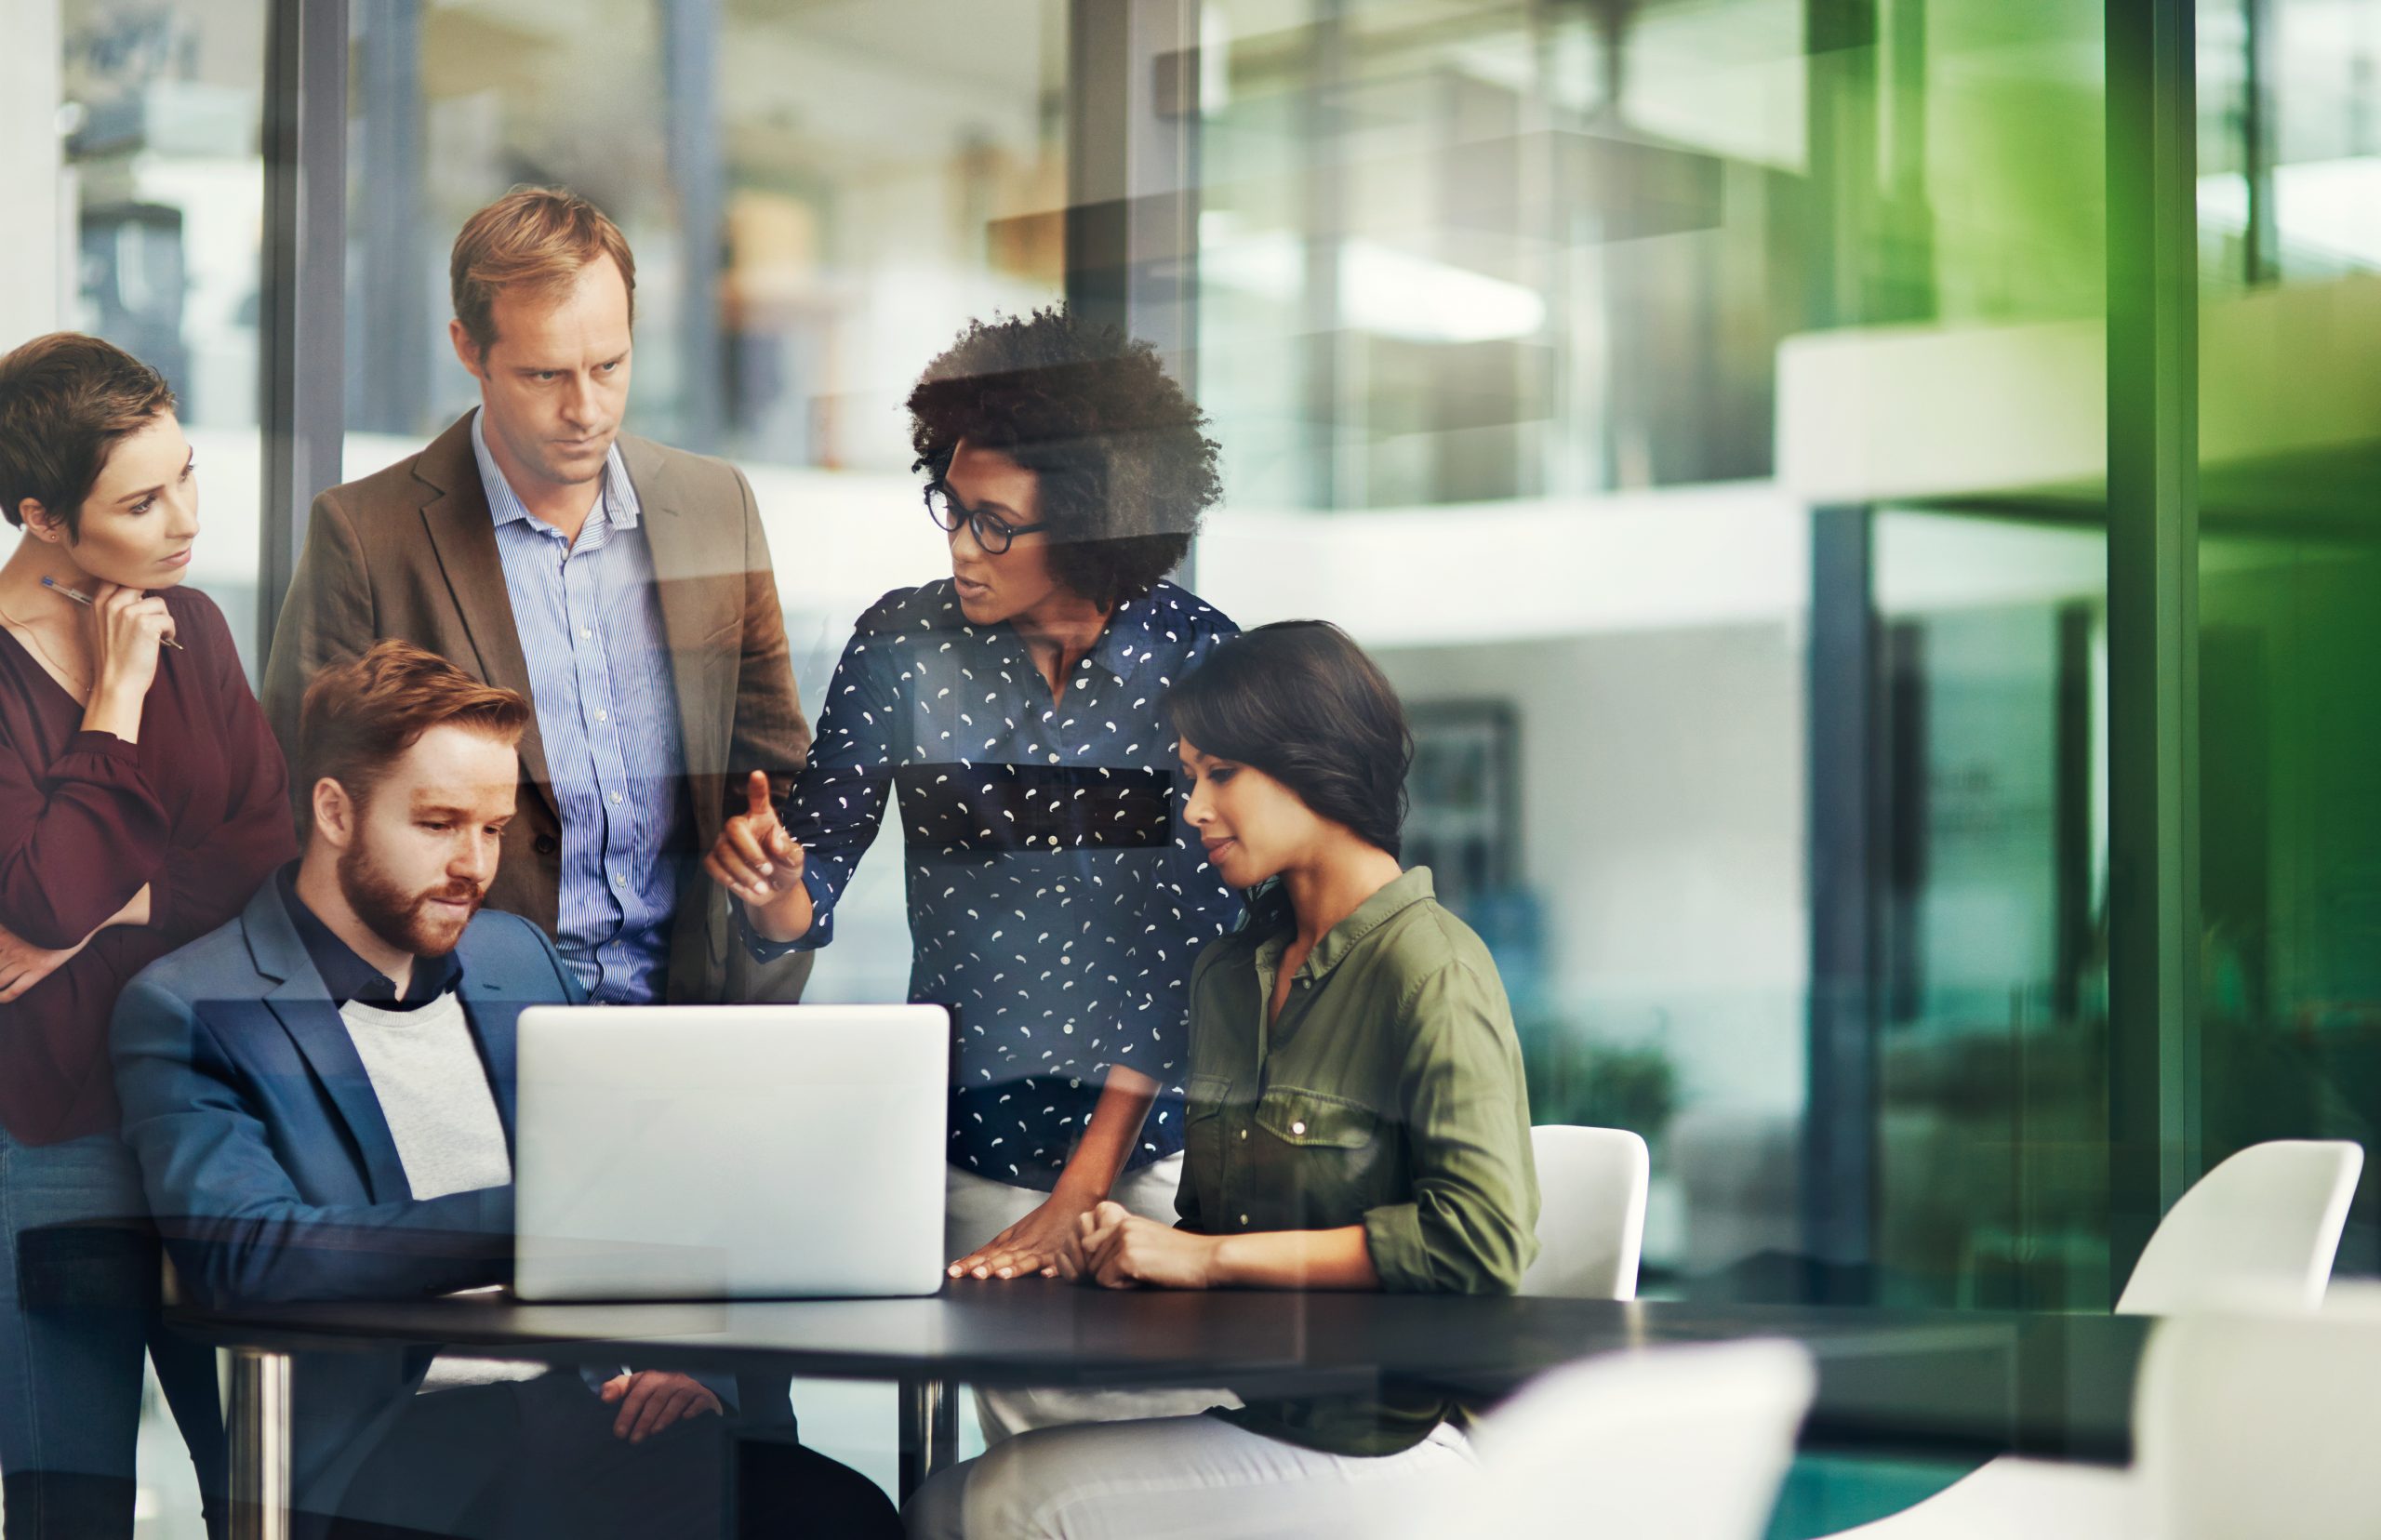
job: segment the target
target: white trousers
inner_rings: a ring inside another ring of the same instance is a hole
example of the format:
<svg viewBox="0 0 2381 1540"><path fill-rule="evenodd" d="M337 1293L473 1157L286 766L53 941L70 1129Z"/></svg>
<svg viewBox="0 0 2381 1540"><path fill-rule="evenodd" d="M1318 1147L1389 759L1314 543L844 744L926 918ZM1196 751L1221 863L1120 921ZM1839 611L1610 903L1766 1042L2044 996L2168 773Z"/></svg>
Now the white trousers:
<svg viewBox="0 0 2381 1540"><path fill-rule="evenodd" d="M994 1388L976 1391L977 1414L988 1448L1022 1430L1077 1423L1190 1415L1213 1406L1240 1405L1237 1396L1223 1389L1180 1389L1140 1391L1084 1391L1046 1388ZM1039 1207L1048 1194L947 1167L945 1255L951 1261L965 1256ZM1175 1201L1184 1161L1179 1153L1120 1175L1109 1197L1135 1214L1170 1226L1177 1221ZM979 1287L1002 1287L1000 1281L988 1281Z"/></svg>
<svg viewBox="0 0 2381 1540"><path fill-rule="evenodd" d="M1468 1438L1443 1423L1416 1448L1386 1457L1356 1457L1324 1454L1243 1430L1218 1417L1186 1416L1026 1431L927 1481L903 1511L910 1540L1307 1540L1378 1534L1476 1468Z"/></svg>

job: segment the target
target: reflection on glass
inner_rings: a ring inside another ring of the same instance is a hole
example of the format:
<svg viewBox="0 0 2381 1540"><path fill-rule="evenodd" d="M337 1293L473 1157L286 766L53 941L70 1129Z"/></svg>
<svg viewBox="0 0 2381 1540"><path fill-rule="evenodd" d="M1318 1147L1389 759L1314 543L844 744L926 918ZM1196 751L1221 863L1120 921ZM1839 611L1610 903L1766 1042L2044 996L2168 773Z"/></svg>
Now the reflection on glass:
<svg viewBox="0 0 2381 1540"><path fill-rule="evenodd" d="M1887 770L1881 878L1880 1238L1892 1298L2028 1308L2104 1308L2108 1303L2107 1203L2105 542L2099 531L1912 511L1882 514L1878 581L1886 689L1879 750Z"/></svg>
<svg viewBox="0 0 2381 1540"><path fill-rule="evenodd" d="M2100 316L2105 269L2099 15L2054 4L1926 0L1838 7L1776 0L1436 9L1366 0L1282 7L1211 0L1203 7L1198 375L1228 458L1229 499L1200 551L1200 588L1245 623L1318 614L1347 623L1417 704L1416 843L1497 955L1524 1032L1538 1117L1637 1127L1656 1150L1645 1259L1656 1287L1975 1305L2106 1306L2105 1160L2095 1088L2103 1083ZM1856 781L1873 857L1851 906L1815 907L1812 887L1840 831L1813 825L1815 788ZM1851 515L1869 544L1865 581L1814 593L1814 508L1875 510ZM1867 1045L1875 1092L1813 1095L1809 1043L1824 1013ZM1813 1129L1852 1125L1867 1151L1841 1194L1801 1169ZM1814 604L1874 612L1865 652L1813 661ZM1873 751L1848 754L1811 736L1815 709L1854 701ZM1816 979L1830 926L1865 936L1859 977ZM1852 1214L1855 1245L1820 1244L1812 1213Z"/></svg>
<svg viewBox="0 0 2381 1540"><path fill-rule="evenodd" d="M359 476L412 452L477 399L447 340L447 247L468 214L519 182L569 185L619 222L638 257L635 374L626 431L735 458L752 485L772 551L798 682L811 710L857 617L884 593L948 568L943 540L919 514L903 400L921 367L973 316L1026 311L1062 298L1067 7L1047 0L843 0L791 9L623 0L555 9L492 0L352 0L348 476ZM808 999L900 999L910 952L894 868L869 866L843 900L844 938L820 959Z"/></svg>
<svg viewBox="0 0 2381 1540"><path fill-rule="evenodd" d="M2381 230L2374 216L2381 178L2381 7L2370 0L2278 0L2252 8L2201 6L2199 55L2201 312L2200 829L2203 1154L2208 1165L2248 1144L2278 1137L2348 1137L2370 1144L2381 1079L2381 816L2363 769L2381 737L2381 698L2361 661L2375 644L2381 549L2370 492L2381 442L2368 345L2381 325ZM2381 1210L2368 1186L2359 1191L2336 1270L2367 1273L2381 1264Z"/></svg>
<svg viewBox="0 0 2381 1540"><path fill-rule="evenodd" d="M74 229L73 310L60 324L106 338L161 370L178 392L180 415L201 464L203 528L189 577L222 607L253 676L260 462L257 422L263 176L259 151L265 7L263 0L195 0L138 4L123 0L64 0L60 15L63 47L60 106L68 208Z"/></svg>

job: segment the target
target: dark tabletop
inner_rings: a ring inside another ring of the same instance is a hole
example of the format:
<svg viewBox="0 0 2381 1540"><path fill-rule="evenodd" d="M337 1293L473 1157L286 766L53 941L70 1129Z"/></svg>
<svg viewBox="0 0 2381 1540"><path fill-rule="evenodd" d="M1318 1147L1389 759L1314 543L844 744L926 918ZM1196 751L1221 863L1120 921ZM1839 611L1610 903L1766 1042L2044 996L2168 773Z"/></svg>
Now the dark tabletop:
<svg viewBox="0 0 2381 1540"><path fill-rule="evenodd" d="M493 1294L408 1303L288 1305L235 1311L179 1310L177 1317L219 1341L287 1350L349 1350L427 1342L557 1361L619 1362L626 1344L645 1367L768 1370L807 1376L1099 1387L1221 1385L1255 1394L1321 1392L1403 1381L1493 1400L1541 1370L1581 1356L1673 1343L1783 1337L1802 1342L1817 1359L1821 1384L1804 1440L1810 1446L1986 1454L2007 1451L2098 1460L2128 1458L2131 1387L2149 1322L2138 1318L1805 1306L1588 1301L1337 1294L1110 1292L1032 1279L1010 1283L954 1283L932 1298L710 1304L522 1304Z"/></svg>

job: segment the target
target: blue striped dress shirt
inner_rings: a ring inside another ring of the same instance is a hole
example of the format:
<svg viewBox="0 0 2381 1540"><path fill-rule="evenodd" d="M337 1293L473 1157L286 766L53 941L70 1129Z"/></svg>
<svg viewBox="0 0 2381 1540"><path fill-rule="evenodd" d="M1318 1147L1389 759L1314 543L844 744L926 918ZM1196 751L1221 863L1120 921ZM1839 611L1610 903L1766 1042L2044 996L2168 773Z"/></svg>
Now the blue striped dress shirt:
<svg viewBox="0 0 2381 1540"><path fill-rule="evenodd" d="M671 926L691 851L691 820L683 795L685 763L671 661L639 502L616 444L607 457L598 500L574 545L526 509L497 466L475 412L472 431L562 829L557 948L596 1002L645 1003L664 998Z"/></svg>

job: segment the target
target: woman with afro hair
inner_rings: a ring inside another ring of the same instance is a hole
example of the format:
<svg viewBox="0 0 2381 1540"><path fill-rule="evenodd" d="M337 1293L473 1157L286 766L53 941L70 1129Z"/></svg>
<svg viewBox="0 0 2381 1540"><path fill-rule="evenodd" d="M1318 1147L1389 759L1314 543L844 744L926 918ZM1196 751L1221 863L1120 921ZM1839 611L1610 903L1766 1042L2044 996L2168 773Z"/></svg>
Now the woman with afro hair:
<svg viewBox="0 0 2381 1540"><path fill-rule="evenodd" d="M829 944L836 902L898 793L913 957L908 998L950 1008L954 1041L947 1147L946 1251L951 1278L984 1281L1080 1272L1081 1218L1104 1201L1171 1223L1180 1173L1188 982L1199 949L1235 924L1241 909L1177 822L1176 735L1162 711L1167 692L1236 627L1167 578L1221 490L1204 418L1147 345L1060 308L973 323L927 368L907 401L926 511L949 539L950 574L886 595L862 617L829 686L807 763L780 807L755 775L747 813L730 819L705 867L736 898L757 956ZM1006 1392L978 1398L988 1440L1048 1422L1203 1409L1217 1393L1132 1398Z"/></svg>

